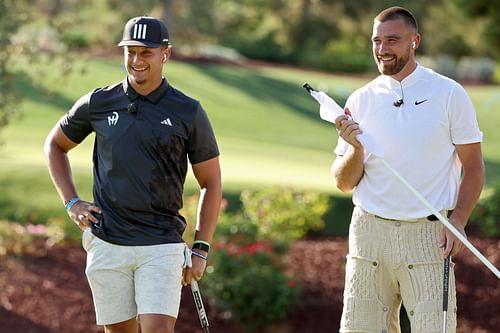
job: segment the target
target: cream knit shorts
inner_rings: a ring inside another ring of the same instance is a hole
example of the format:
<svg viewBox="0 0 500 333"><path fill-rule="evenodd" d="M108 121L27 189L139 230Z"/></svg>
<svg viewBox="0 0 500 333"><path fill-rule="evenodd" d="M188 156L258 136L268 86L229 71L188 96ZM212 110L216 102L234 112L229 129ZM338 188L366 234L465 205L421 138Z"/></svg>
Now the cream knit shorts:
<svg viewBox="0 0 500 333"><path fill-rule="evenodd" d="M177 317L180 306L182 270L185 260L186 243L180 243L143 246L123 246L110 243L102 240L91 233L90 229L86 229L82 237L82 244L87 253L87 259L86 274L92 291L96 314L96 321L98 325L108 325L118 323L135 317L141 314L162 314Z"/></svg>
<svg viewBox="0 0 500 333"><path fill-rule="evenodd" d="M341 320L340 332L399 333L399 310L403 302L411 323L411 333L440 333L443 314L442 310L444 258L442 249L438 248L438 240L443 227L439 221L428 221L426 217L413 222L384 220L366 212L355 206L349 230L349 253L347 257L343 312ZM449 299L447 321L447 333L454 333L456 329L456 298L453 268L450 269Z"/></svg>

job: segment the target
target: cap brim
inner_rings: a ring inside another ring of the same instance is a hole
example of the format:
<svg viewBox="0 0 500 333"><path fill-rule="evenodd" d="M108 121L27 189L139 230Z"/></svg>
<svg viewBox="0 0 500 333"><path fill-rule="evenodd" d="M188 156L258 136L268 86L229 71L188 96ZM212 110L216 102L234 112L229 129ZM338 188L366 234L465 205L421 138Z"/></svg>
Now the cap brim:
<svg viewBox="0 0 500 333"><path fill-rule="evenodd" d="M158 48L162 45L161 44L148 42L144 42L133 40L128 40L124 41L122 41L116 45L120 47L127 46L141 46L149 48Z"/></svg>

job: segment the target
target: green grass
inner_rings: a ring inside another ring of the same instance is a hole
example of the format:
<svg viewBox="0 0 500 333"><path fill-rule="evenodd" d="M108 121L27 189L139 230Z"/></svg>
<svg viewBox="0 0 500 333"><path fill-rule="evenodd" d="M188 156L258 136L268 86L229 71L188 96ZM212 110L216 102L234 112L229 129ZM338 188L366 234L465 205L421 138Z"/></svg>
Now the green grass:
<svg viewBox="0 0 500 333"><path fill-rule="evenodd" d="M340 202L349 202L348 197L335 190L329 172L336 136L333 126L319 119L317 103L305 93L301 85L306 81L315 87L326 89L341 105L353 90L368 82L369 78L358 78L285 68L260 67L256 68L202 64L194 64L172 61L166 65L165 75L173 85L200 101L208 113L215 129L220 147L225 195L234 200L243 188L255 189L277 185L323 192ZM20 74L17 83L25 99L18 108L21 115L0 133L0 139L5 142L0 148L0 217L40 220L48 216L65 214L48 176L42 152L44 138L56 122L71 106L76 99L94 88L120 81L125 75L121 60L105 59L93 59L85 62L75 62L74 73L64 80L55 72L42 76L34 74L31 78ZM487 164L487 183L500 182L500 117L500 91L498 87L466 87L477 109L480 125L485 134L484 153ZM94 140L88 139L70 154L75 178L81 195L87 198L91 197L91 151ZM191 175L186 184L188 194L196 191L196 185ZM346 216L343 208L338 208L336 215Z"/></svg>

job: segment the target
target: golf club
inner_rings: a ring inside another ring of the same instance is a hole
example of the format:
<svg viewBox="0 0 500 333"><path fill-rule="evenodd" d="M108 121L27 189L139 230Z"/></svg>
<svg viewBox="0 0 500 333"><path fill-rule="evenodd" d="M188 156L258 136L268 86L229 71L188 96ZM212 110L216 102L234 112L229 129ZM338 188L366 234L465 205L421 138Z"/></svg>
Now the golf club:
<svg viewBox="0 0 500 333"><path fill-rule="evenodd" d="M191 288L197 311L202 329L203 329L204 333L209 333L209 325L208 320L204 306L198 284L196 280L192 279L191 282Z"/></svg>
<svg viewBox="0 0 500 333"><path fill-rule="evenodd" d="M451 260L451 256L447 256L444 261L444 266L443 293L443 314L442 329L442 333L446 333L447 325L448 300L449 294L449 277Z"/></svg>
<svg viewBox="0 0 500 333"><path fill-rule="evenodd" d="M375 144L372 138L368 137L366 133L357 136L357 138L363 145L367 151L375 156L380 158L380 160L403 185L422 203L433 213L444 226L468 248L484 265L500 279L500 272L487 258L483 256L481 252L477 250L471 242L463 235L436 209L410 184L383 158L383 153L382 148ZM343 110L333 99L323 92L314 90L309 84L305 83L303 86L306 90L320 105L320 117L328 122L335 123L336 118L344 114Z"/></svg>

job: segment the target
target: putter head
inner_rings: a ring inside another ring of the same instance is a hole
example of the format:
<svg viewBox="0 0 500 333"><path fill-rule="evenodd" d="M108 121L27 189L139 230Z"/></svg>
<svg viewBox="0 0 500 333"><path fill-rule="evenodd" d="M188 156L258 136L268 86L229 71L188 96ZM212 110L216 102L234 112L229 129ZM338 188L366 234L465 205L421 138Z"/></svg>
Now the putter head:
<svg viewBox="0 0 500 333"><path fill-rule="evenodd" d="M303 87L308 93L312 93L310 92L314 91L316 90L312 88L308 83L304 83L303 86Z"/></svg>

